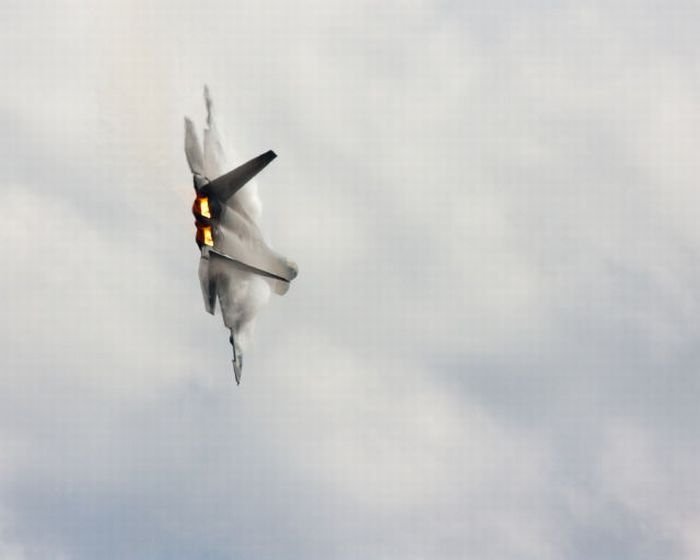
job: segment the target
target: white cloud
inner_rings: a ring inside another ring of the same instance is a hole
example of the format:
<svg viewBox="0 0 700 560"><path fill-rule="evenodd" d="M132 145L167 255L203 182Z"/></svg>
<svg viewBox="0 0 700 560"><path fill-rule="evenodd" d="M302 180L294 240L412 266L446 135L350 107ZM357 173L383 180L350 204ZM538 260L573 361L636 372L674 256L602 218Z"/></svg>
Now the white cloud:
<svg viewBox="0 0 700 560"><path fill-rule="evenodd" d="M603 558L692 557L698 545L692 534L699 514L691 483L697 466L695 271L696 85L689 69L697 55L686 21L693 21L694 5L680 1L661 13L654 2L602 4L553 10L542 3L343 3L259 4L207 2L154 4L11 5L1 51L11 85L0 93L8 215L0 226L7 257L0 285L3 306L0 486L4 554L21 557L354 557ZM300 263L300 276L290 292L263 310L240 390L233 390L225 330L201 310L189 208L191 191L182 149L182 114L198 115L201 84L210 82L224 116L227 133L242 156L273 148L281 155L259 181L274 246Z"/></svg>

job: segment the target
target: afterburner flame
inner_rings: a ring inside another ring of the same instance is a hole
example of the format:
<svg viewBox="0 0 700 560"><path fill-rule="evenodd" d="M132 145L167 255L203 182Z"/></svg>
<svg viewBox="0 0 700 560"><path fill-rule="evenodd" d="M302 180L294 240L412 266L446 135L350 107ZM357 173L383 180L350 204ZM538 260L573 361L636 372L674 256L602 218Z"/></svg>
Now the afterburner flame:
<svg viewBox="0 0 700 560"><path fill-rule="evenodd" d="M212 229L210 226L198 225L197 230L197 241L201 244L213 247L214 244L212 234Z"/></svg>
<svg viewBox="0 0 700 560"><path fill-rule="evenodd" d="M197 197L195 201L194 207L195 213L203 217L208 218L212 217L209 204L209 201L207 197Z"/></svg>

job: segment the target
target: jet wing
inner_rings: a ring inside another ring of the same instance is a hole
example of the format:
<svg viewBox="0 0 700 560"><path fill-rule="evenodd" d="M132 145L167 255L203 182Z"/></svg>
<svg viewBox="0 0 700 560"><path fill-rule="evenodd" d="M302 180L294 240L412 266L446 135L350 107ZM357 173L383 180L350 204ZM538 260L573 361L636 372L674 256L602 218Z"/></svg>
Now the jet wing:
<svg viewBox="0 0 700 560"><path fill-rule="evenodd" d="M206 311L213 315L215 311L216 293L216 279L210 273L210 252L208 248L202 249L202 256L200 257L199 272L199 278Z"/></svg>
<svg viewBox="0 0 700 560"><path fill-rule="evenodd" d="M204 194L210 194L224 203L230 199L234 194L254 177L272 161L276 158L276 154L270 150L212 181L203 187Z"/></svg>
<svg viewBox="0 0 700 560"><path fill-rule="evenodd" d="M275 275L254 267L248 265L235 258L221 254L215 251L210 251L209 256L209 261L214 270L219 274L225 271L229 275L236 273L242 273L255 274L266 278L275 292L282 295L287 291L290 283Z"/></svg>
<svg viewBox="0 0 700 560"><path fill-rule="evenodd" d="M289 282L297 276L298 272L296 265L274 251L259 238L249 239L244 238L220 224L217 233L213 251L221 255L242 263L260 274Z"/></svg>
<svg viewBox="0 0 700 560"><path fill-rule="evenodd" d="M235 258L221 254L205 246L200 257L199 272L199 278L204 302L205 310L212 315L215 313L215 307L218 291L217 284L223 274L228 282L233 278L241 279L243 274L254 274L265 277L273 292L279 295L283 295L289 290L290 282L265 270L251 266ZM272 254L268 258L272 258Z"/></svg>

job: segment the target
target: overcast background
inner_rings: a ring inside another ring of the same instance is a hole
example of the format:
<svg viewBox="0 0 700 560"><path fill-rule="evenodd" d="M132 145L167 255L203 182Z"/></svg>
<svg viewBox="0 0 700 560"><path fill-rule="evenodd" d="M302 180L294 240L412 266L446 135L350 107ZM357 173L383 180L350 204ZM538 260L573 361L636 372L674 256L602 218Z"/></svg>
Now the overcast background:
<svg viewBox="0 0 700 560"><path fill-rule="evenodd" d="M0 558L5 559L556 559L695 559L700 557L700 327L699 50L697 1L276 1L49 2L4 0L0 6L0 145L2 273L0 277ZM276 248L299 263L300 275L285 298L274 297L261 314L240 387L234 384L226 329L203 311L196 271L191 182L183 152L183 114L204 120L201 87L210 84L230 141L245 160L272 147L280 156L259 178L266 228Z"/></svg>

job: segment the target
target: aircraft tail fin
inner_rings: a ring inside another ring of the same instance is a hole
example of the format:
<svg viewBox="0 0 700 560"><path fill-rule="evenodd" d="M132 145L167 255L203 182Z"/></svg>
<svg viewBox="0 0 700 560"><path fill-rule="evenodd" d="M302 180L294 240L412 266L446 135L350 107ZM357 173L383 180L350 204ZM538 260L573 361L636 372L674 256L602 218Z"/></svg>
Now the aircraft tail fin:
<svg viewBox="0 0 700 560"><path fill-rule="evenodd" d="M224 203L261 171L273 160L277 157L273 150L268 151L256 157L227 173L210 182L204 189Z"/></svg>

